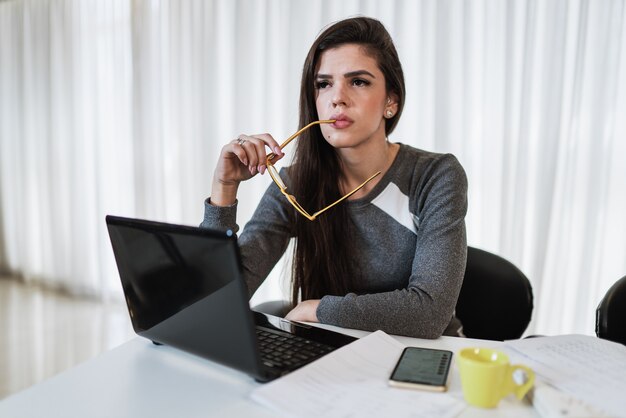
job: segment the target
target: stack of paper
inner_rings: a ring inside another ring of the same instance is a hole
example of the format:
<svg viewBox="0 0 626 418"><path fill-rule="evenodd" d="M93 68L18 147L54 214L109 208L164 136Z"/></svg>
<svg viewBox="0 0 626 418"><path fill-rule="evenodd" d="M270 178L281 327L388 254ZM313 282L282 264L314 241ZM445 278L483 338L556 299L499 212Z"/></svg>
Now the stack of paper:
<svg viewBox="0 0 626 418"><path fill-rule="evenodd" d="M626 417L626 346L594 337L581 335L565 335L563 336L530 338L526 339L506 342L506 346L518 352L523 358L522 362L530 367L547 382L564 393L582 401L611 416Z"/></svg>
<svg viewBox="0 0 626 418"><path fill-rule="evenodd" d="M311 417L379 417L383 416L420 418L425 417L455 417L465 408L465 403L445 393L434 393L394 388L389 387L387 382L404 346L382 331L378 331L339 349L312 363L273 382L267 384L255 390L252 395L253 399L286 416Z"/></svg>

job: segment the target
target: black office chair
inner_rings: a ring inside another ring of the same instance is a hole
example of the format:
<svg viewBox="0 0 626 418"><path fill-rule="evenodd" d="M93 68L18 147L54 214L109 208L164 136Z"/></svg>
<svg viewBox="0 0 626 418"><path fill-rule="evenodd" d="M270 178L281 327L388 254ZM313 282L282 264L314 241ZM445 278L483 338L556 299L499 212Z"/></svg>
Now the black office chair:
<svg viewBox="0 0 626 418"><path fill-rule="evenodd" d="M472 247L468 247L467 264L464 280L456 307L456 315L462 322L465 335L470 338L497 340L517 339L521 337L530 322L533 308L533 294L531 284L525 275L513 264L500 256Z"/></svg>
<svg viewBox="0 0 626 418"><path fill-rule="evenodd" d="M620 279L609 289L597 308L596 313L596 333L598 337L620 343L626 345L626 275Z"/></svg>

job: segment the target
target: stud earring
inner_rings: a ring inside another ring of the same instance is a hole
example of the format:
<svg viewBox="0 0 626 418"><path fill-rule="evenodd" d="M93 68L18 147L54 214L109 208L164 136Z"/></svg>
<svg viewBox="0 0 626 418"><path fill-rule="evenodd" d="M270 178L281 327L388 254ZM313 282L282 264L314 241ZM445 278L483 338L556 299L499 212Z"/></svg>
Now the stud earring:
<svg viewBox="0 0 626 418"><path fill-rule="evenodd" d="M387 118L391 118L393 116L393 112L391 110L387 110L386 113Z"/></svg>

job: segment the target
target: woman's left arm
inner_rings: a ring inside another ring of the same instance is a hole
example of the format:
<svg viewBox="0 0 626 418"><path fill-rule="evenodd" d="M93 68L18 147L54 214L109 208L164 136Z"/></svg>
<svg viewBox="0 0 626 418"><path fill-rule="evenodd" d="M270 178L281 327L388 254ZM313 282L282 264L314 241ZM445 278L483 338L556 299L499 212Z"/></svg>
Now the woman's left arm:
<svg viewBox="0 0 626 418"><path fill-rule="evenodd" d="M404 335L421 338L437 338L441 336L453 317L466 266L467 248L465 217L467 210L467 179L463 168L454 156L446 155L431 164L424 174L424 178L415 194L417 213L420 221L416 236L415 253L410 277L406 288L386 292L358 295L351 293L345 296L324 296L317 306L316 317L321 322L339 326L373 331L379 329L391 334Z"/></svg>

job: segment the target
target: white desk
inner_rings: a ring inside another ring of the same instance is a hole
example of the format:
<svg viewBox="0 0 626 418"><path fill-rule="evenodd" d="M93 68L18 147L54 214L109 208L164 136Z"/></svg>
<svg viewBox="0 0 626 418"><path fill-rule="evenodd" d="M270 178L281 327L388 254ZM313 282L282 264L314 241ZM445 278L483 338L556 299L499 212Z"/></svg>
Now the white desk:
<svg viewBox="0 0 626 418"><path fill-rule="evenodd" d="M93 359L19 393L0 401L0 417L67 417L147 417L151 418L168 417L275 417L273 413L249 399L250 392L260 385L247 375L212 362L169 347L155 346L148 340L138 337ZM464 417L538 417L530 403L518 401L509 395L496 409L491 410L469 407L459 416ZM425 340L402 337L394 337L404 344L408 345L448 349L456 353L460 348L475 345L493 347L500 346L499 342L446 337L435 340ZM449 392L455 396L462 397L458 370L455 363L451 372ZM361 331L323 326L358 337L368 334Z"/></svg>

